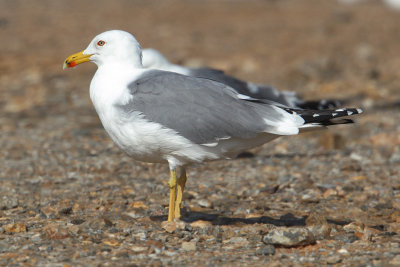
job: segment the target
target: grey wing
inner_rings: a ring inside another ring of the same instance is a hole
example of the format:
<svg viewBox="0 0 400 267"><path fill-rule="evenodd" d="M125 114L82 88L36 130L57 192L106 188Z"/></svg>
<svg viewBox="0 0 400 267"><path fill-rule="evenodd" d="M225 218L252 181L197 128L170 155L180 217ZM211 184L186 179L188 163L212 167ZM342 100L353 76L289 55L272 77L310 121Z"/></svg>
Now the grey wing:
<svg viewBox="0 0 400 267"><path fill-rule="evenodd" d="M279 114L271 107L264 107L260 113L256 104L238 99L235 92L230 88L224 85L210 80L195 78L174 73L153 70L129 85L133 97L131 102L122 107L126 112L140 112L146 119L160 124L175 131L189 140L198 144L213 143L218 140L231 137L250 138L255 137L258 133L267 131L270 126L266 124L263 118L266 113L271 113L271 117L279 118Z"/></svg>
<svg viewBox="0 0 400 267"><path fill-rule="evenodd" d="M190 76L209 79L225 84L234 89L240 94L252 97L252 98L266 100L279 103L289 107L296 107L296 101L299 100L294 92L288 92L280 91L272 86L266 85L258 85L248 82L239 79L228 75L224 72L220 70L209 68L191 68L189 74Z"/></svg>
<svg viewBox="0 0 400 267"><path fill-rule="evenodd" d="M209 68L193 68L191 69L190 70L189 75L194 77L210 79L224 84L227 85L232 88L240 94L249 95L249 89L246 82L229 75L225 74L225 72L220 70Z"/></svg>

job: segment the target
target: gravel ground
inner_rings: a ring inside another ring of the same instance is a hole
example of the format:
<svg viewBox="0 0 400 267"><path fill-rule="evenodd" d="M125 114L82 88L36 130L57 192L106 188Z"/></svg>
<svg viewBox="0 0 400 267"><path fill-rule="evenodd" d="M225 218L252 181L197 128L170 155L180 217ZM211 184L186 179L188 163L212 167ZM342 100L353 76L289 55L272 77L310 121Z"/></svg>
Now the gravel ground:
<svg viewBox="0 0 400 267"><path fill-rule="evenodd" d="M354 5L345 5L332 0L232 1L95 1L0 1L0 132L0 266L161 266L165 265L234 266L312 266L316 265L377 266L400 266L400 59L400 14L373 0ZM115 27L133 32L143 46L158 48L174 62L191 66L210 65L245 79L296 91L307 99L330 98L345 100L345 106L362 107L365 111L356 124L333 127L326 131L278 139L231 161L219 161L189 167L182 222L165 224L168 202L168 168L164 165L135 162L117 149L106 135L89 100L88 87L96 66L86 63L71 71L61 71L63 60L72 53L82 50L96 34Z"/></svg>

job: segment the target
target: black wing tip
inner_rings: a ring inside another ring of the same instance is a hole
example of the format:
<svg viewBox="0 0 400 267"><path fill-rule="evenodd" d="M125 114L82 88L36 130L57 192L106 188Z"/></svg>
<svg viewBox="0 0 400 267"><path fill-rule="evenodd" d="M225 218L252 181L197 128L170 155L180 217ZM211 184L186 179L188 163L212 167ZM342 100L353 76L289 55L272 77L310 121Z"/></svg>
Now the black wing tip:
<svg viewBox="0 0 400 267"><path fill-rule="evenodd" d="M363 113L363 110L359 108L338 108L340 109L326 110L296 110L297 113L305 120L305 124L314 123L322 125L329 125L344 124L353 123L354 121L350 119L345 119L337 120L337 118L351 116Z"/></svg>

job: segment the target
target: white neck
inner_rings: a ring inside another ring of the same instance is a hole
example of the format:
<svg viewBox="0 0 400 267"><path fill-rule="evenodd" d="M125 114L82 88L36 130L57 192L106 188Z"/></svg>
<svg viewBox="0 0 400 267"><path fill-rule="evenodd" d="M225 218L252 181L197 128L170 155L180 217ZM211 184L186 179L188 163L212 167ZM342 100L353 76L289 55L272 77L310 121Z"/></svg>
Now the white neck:
<svg viewBox="0 0 400 267"><path fill-rule="evenodd" d="M120 62L113 64L102 64L96 72L91 82L90 89L90 97L99 115L104 111L104 108L116 104L126 104L131 100L132 96L128 90L127 86L138 78L146 69L138 68L131 64L124 64Z"/></svg>

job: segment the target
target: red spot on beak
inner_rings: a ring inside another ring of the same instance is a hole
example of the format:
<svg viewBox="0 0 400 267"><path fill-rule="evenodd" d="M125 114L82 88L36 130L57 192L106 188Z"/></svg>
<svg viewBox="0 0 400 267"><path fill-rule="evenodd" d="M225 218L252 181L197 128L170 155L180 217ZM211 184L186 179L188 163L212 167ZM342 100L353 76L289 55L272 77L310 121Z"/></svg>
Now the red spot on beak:
<svg viewBox="0 0 400 267"><path fill-rule="evenodd" d="M72 62L68 63L69 67L75 67L77 65L75 61L70 61Z"/></svg>

